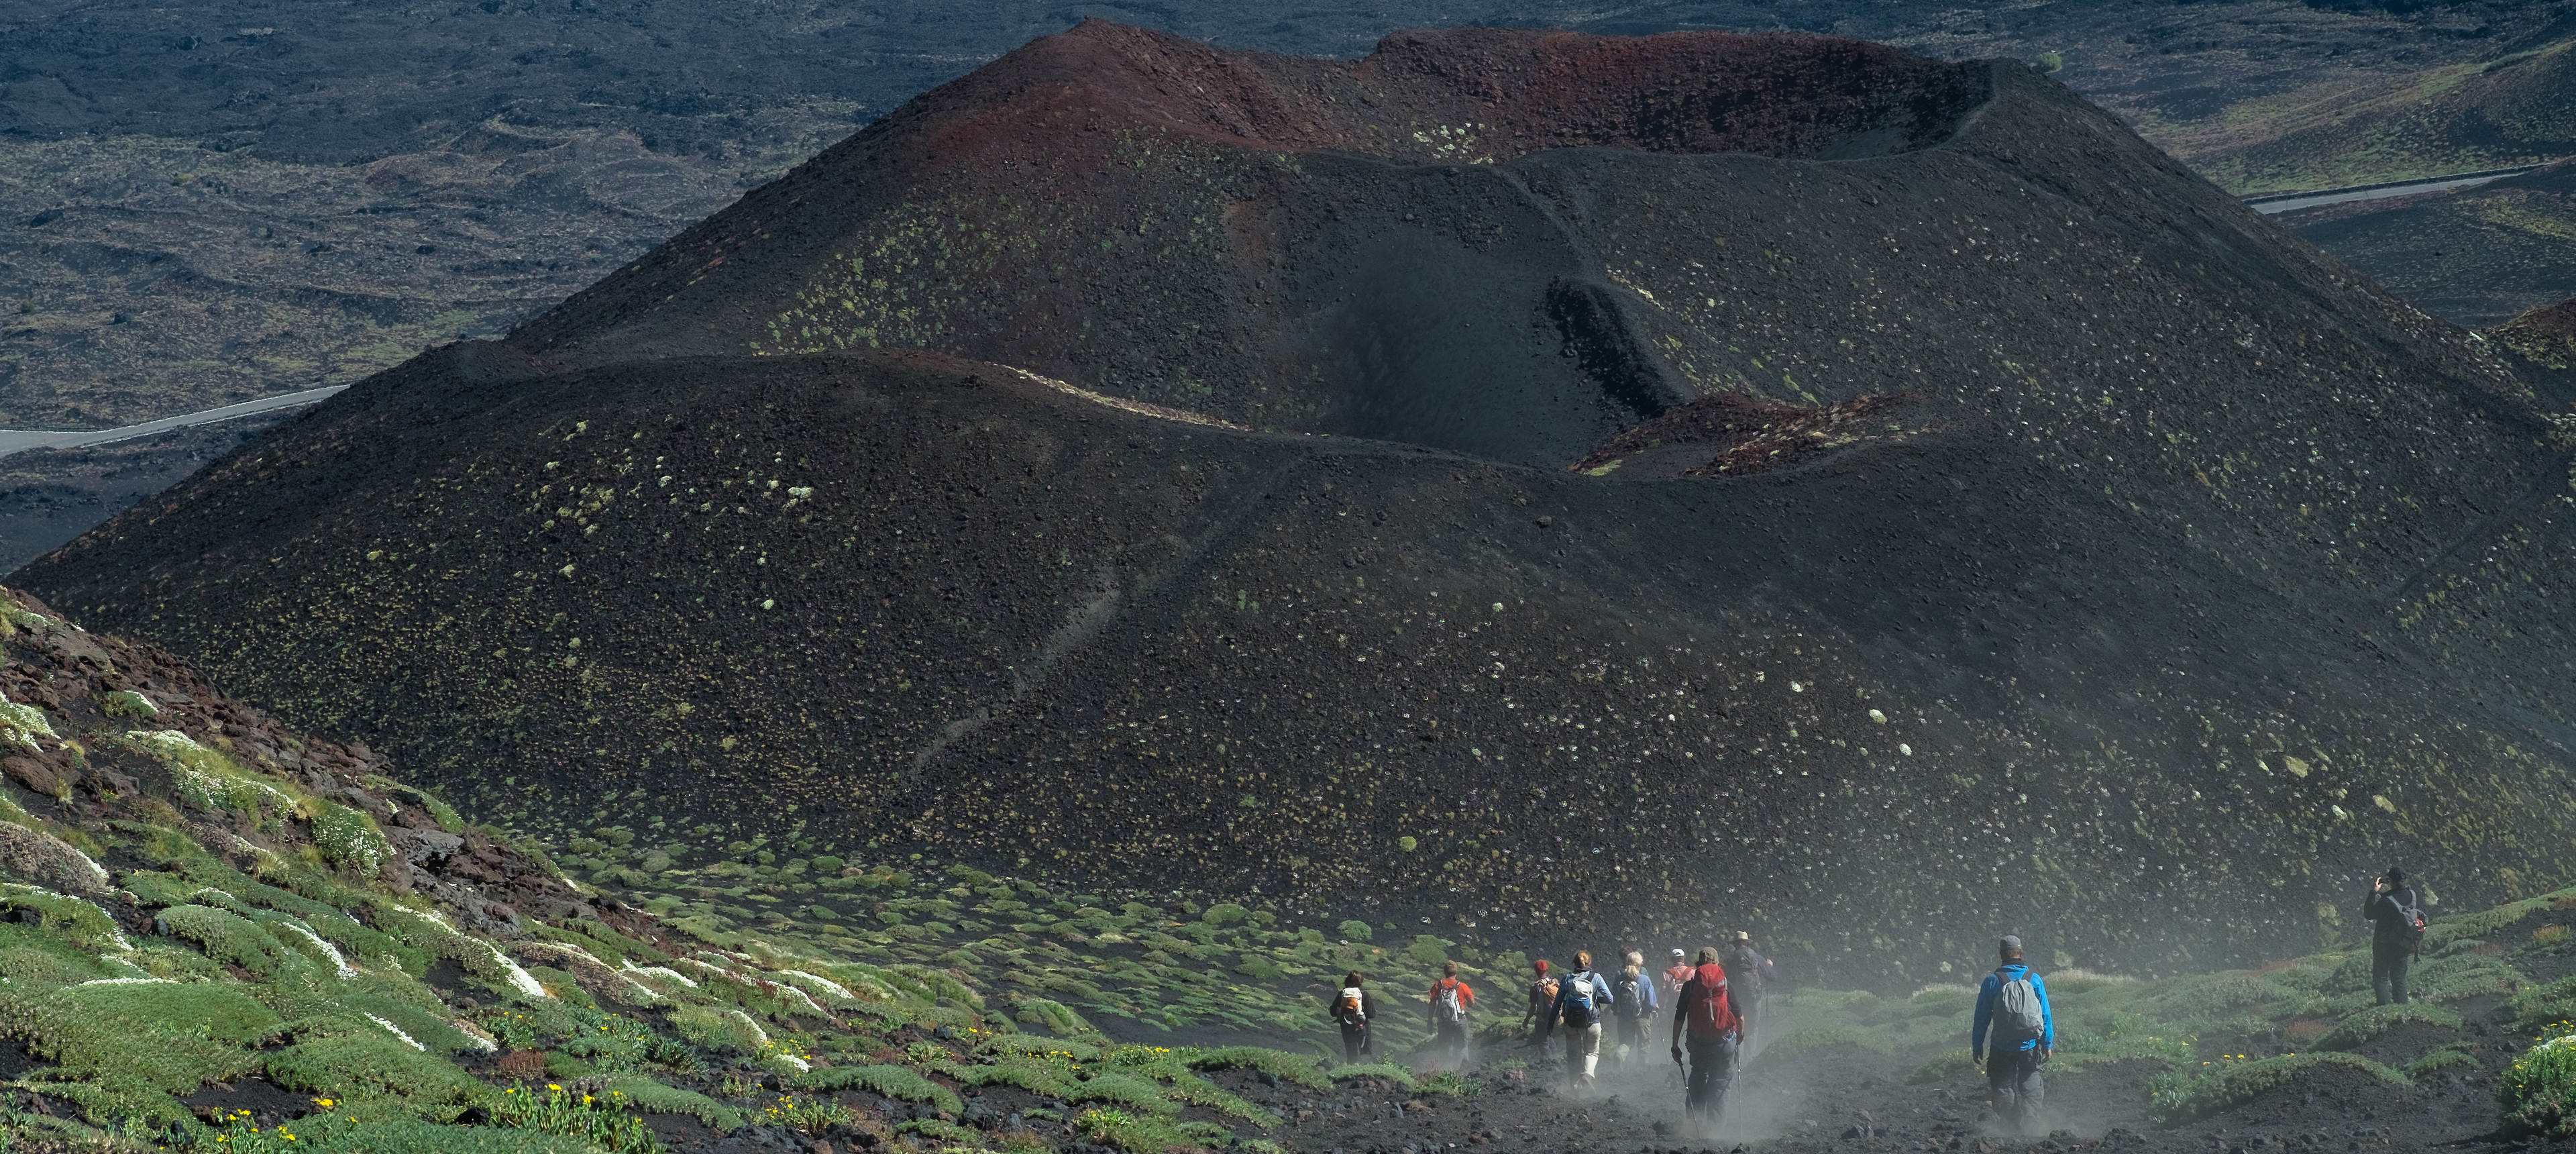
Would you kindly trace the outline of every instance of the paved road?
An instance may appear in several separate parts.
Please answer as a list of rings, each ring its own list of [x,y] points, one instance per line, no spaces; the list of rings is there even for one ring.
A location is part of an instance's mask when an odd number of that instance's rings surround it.
[[[47,447],[77,447],[120,442],[192,426],[210,424],[253,415],[315,404],[345,389],[344,384],[279,395],[115,429],[80,431],[40,431],[0,430],[0,458],[27,449]]]
[[[2414,181],[2244,198],[2248,206],[2265,215],[2331,204],[2380,199],[2473,187],[2499,179],[2532,171],[2539,165],[2466,173]]]

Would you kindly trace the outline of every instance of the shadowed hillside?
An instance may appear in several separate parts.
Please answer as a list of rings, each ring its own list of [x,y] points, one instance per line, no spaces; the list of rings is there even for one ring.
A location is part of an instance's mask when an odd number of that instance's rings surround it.
[[[2075,956],[2153,964],[2281,951],[2331,932],[2352,871],[2395,855],[2453,863],[2457,897],[2508,896],[2567,869],[2563,446],[2490,354],[2269,226],[2066,92],[2016,66],[1943,65],[1827,38],[1409,33],[1351,65],[1234,54],[1092,23],[937,91],[499,343],[449,346],[358,387],[21,573],[48,597],[186,652],[309,722],[368,734],[480,809],[563,830],[660,816],[702,838],[788,826],[1080,881],[1208,885],[1329,910],[1549,935],[1757,925],[1801,964],[1894,981],[2014,923],[2058,926]]]

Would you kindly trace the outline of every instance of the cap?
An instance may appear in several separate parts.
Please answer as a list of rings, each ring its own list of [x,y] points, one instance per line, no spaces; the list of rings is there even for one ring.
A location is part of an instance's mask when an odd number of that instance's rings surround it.
[[[1546,973],[1550,967],[1548,962],[1544,959],[1537,959],[1533,964],[1536,971],[1540,973]]]
[[[1679,948],[1675,948],[1671,950],[1671,956],[1677,959],[1687,958],[1686,950]]]
[[[1733,940],[1739,942],[1751,942],[1751,937],[1748,931],[1737,930],[1733,936]]]
[[[2019,951],[2023,949],[2022,939],[2015,935],[2006,935],[2001,938],[1999,945],[2002,951]]]

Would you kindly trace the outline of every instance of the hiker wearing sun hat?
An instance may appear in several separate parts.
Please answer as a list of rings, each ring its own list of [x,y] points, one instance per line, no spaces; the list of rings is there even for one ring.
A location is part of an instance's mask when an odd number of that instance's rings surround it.
[[[2005,935],[1999,941],[2000,966],[1983,980],[1977,999],[1971,1037],[1973,1058],[1986,1067],[1997,1114],[2007,1124],[2023,1131],[2035,1127],[2045,1098],[2039,1067],[2053,1055],[2053,1022],[2043,982],[2023,961],[2023,945],[2019,936]],[[1989,1027],[1992,1031],[1992,1057],[1987,1054]]]
[[[1720,952],[1721,963],[1730,977],[1735,1012],[1742,1021],[1742,1037],[1748,1046],[1752,1045],[1766,987],[1775,972],[1773,962],[1756,951],[1748,931],[1737,930]]]
[[[1665,984],[1664,993],[1668,1002],[1678,995],[1683,985],[1690,981],[1696,973],[1696,967],[1688,961],[1688,955],[1684,949],[1675,948],[1670,951],[1670,964],[1663,973]]]

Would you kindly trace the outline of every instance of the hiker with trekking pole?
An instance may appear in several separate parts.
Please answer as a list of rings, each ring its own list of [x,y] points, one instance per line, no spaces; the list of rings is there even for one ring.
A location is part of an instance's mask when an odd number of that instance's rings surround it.
[[[2023,944],[2017,936],[2007,935],[1999,940],[2000,965],[1983,980],[1977,999],[1971,1037],[1972,1059],[1986,1069],[1998,1117],[2015,1130],[2026,1132],[2035,1126],[2045,1099],[2040,1067],[2053,1055],[2053,1021],[2044,985],[2039,976],[2023,962]]]
[[[1687,1052],[1686,1117],[1700,1139],[1713,1139],[1722,1116],[1724,1099],[1735,1072],[1741,1039],[1741,1023],[1732,1007],[1726,975],[1714,946],[1701,949],[1692,979],[1684,983],[1675,1001],[1675,1013],[1671,1034],[1671,1055],[1676,1066],[1682,1066]]]

